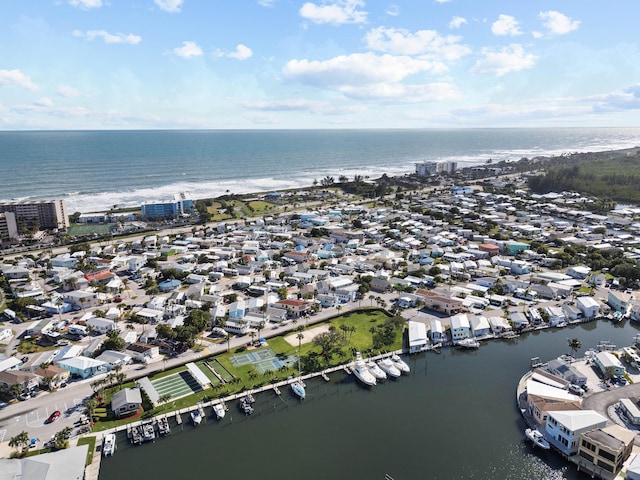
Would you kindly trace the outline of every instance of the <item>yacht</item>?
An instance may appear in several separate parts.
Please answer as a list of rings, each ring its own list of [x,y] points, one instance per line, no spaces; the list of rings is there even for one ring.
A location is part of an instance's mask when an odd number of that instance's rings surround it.
[[[115,451],[116,447],[116,436],[113,432],[104,436],[102,451],[104,457],[108,456],[112,456]]]
[[[455,345],[459,346],[463,348],[472,349],[479,348],[480,344],[480,342],[473,338],[466,338],[456,342]]]
[[[213,405],[213,410],[218,420],[220,420],[225,417],[226,412],[224,407],[222,403],[221,402]]]
[[[246,395],[245,397],[244,397],[240,400],[239,405],[241,409],[245,414],[246,415],[250,415],[254,413],[254,409],[250,400]]]
[[[396,353],[391,356],[391,360],[396,367],[397,368],[402,372],[400,373],[410,373],[410,368],[407,363],[402,360]]]
[[[202,418],[200,413],[197,409],[190,412],[191,418],[193,422],[194,426],[196,426],[200,424],[202,420]]]
[[[376,385],[377,381],[375,376],[368,370],[364,361],[358,352],[357,358],[352,367],[353,372],[358,379],[364,384],[368,386]]]
[[[291,383],[291,388],[294,393],[301,399],[299,400],[304,400],[306,395],[305,387],[301,381],[293,381],[295,382]]]
[[[534,445],[538,446],[546,450],[550,449],[550,445],[548,441],[544,437],[542,433],[536,429],[526,428],[525,433],[526,437],[532,441]]]
[[[378,361],[379,366],[387,375],[391,377],[396,378],[401,376],[401,372],[395,365],[390,358],[385,358]]]
[[[384,380],[387,378],[387,374],[372,360],[370,360],[366,362],[366,366],[369,371],[376,379],[377,380]]]
[[[168,421],[166,417],[161,417],[158,421],[157,425],[158,427],[158,431],[161,436],[165,436],[169,434],[170,433],[170,429]]]

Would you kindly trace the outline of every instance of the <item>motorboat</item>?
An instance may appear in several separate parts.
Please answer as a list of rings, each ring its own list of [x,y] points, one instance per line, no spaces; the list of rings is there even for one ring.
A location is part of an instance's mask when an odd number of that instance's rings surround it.
[[[368,386],[373,386],[377,384],[376,377],[368,370],[366,365],[362,357],[358,354],[356,360],[353,365],[352,369],[355,376],[364,384]]]
[[[376,379],[377,380],[384,380],[387,378],[387,374],[372,360],[370,360],[366,362],[366,366],[369,371]]]
[[[156,436],[154,425],[151,421],[142,425],[143,439],[146,442],[155,440]]]
[[[221,402],[213,405],[213,410],[218,420],[220,420],[225,417],[226,411],[224,407],[224,406]]]
[[[407,363],[402,360],[399,355],[395,354],[391,355],[391,360],[396,367],[397,368],[402,372],[400,373],[406,373],[406,374],[410,373],[410,368]]]
[[[387,375],[391,377],[396,378],[401,376],[401,372],[395,365],[389,357],[377,361],[379,366]]]
[[[462,348],[471,349],[479,348],[480,344],[480,342],[472,338],[466,338],[456,342],[456,345],[462,347]]]
[[[161,417],[158,421],[157,425],[158,427],[158,431],[161,436],[165,436],[169,434],[170,433],[170,429],[168,421],[166,417]]]
[[[550,449],[550,445],[548,441],[544,437],[542,433],[536,429],[526,428],[525,433],[526,437],[533,442],[533,444],[541,448],[546,450]]]
[[[241,409],[245,414],[246,415],[250,415],[254,413],[254,408],[253,408],[251,400],[246,396],[240,400],[239,405]]]
[[[200,424],[202,420],[202,417],[199,411],[197,409],[190,412],[191,418],[193,422],[194,426],[196,426]]]
[[[304,400],[306,395],[305,387],[304,386],[302,382],[298,380],[291,383],[291,388],[294,393],[302,400]]]
[[[105,457],[113,455],[115,451],[116,447],[116,437],[115,433],[105,434],[103,441],[102,453]]]

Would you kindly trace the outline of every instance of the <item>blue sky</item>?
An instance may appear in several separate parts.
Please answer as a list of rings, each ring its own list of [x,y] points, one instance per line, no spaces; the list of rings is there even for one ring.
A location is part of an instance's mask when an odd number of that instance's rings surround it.
[[[350,128],[418,128],[574,126],[640,126],[640,60],[638,24],[640,1],[628,0],[324,0],[5,0],[0,18],[0,130],[43,129],[139,129]]]

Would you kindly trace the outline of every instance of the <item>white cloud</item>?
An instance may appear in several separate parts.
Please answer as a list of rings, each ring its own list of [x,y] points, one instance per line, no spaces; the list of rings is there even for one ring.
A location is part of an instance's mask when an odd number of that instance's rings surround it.
[[[24,88],[30,90],[36,90],[38,89],[37,85],[33,83],[30,77],[17,69],[13,70],[6,70],[0,69],[0,87],[19,87]]]
[[[65,85],[60,85],[56,90],[56,94],[62,97],[69,98],[78,97],[82,96],[82,93],[78,90],[72,87]]]
[[[365,36],[365,40],[369,49],[380,51],[387,53],[403,55],[427,55],[432,58],[448,60],[456,60],[472,52],[468,47],[459,44],[460,36],[442,36],[435,30],[422,30],[412,33],[404,29],[379,27],[369,31]]]
[[[438,3],[447,3],[452,0],[435,0],[437,4]]]
[[[52,100],[47,97],[43,97],[33,102],[35,106],[43,107],[47,107],[48,108],[53,106],[53,104]]]
[[[324,3],[320,5],[308,2],[301,7],[299,12],[301,16],[315,23],[320,24],[328,23],[333,25],[337,25],[351,23],[365,23],[367,19],[367,12],[357,9],[365,4],[364,0],[335,0],[331,3]]]
[[[80,8],[84,9],[99,8],[103,6],[102,0],[69,0],[69,5]]]
[[[391,4],[387,9],[385,12],[387,15],[392,16],[394,17],[399,15],[400,11],[400,9],[398,5],[396,4]]]
[[[201,56],[203,54],[202,50],[195,42],[191,41],[184,41],[181,47],[177,47],[172,50],[172,53],[179,57],[186,58]]]
[[[286,100],[265,101],[245,102],[242,104],[245,108],[263,111],[277,111],[281,112],[302,111],[325,115],[338,115],[351,114],[368,110],[365,106],[350,106],[334,105],[327,102],[301,99],[284,99]]]
[[[478,74],[492,74],[498,76],[502,76],[508,73],[533,68],[536,58],[533,54],[526,54],[522,46],[518,44],[513,44],[495,51],[489,48],[485,48],[481,51],[484,57],[477,62],[471,70],[471,73]]]
[[[413,84],[408,85],[402,84],[389,84],[380,83],[376,84],[360,86],[360,85],[341,87],[340,91],[347,97],[359,100],[374,100],[391,102],[414,103],[430,101],[456,100],[462,98],[461,92],[451,84],[445,83]]]
[[[636,110],[640,109],[640,83],[629,86],[622,90],[618,90],[608,94],[597,97],[595,99],[597,103],[593,107],[595,111],[601,112],[616,111]]]
[[[154,0],[154,3],[162,10],[171,13],[176,13],[180,12],[184,0]]]
[[[449,24],[449,28],[454,29],[458,28],[464,24],[468,23],[466,19],[462,17],[456,16],[454,16],[450,22]]]
[[[499,36],[514,36],[522,34],[519,28],[519,22],[512,16],[501,14],[498,18],[492,25],[491,29],[493,34]]]
[[[74,30],[73,33],[74,36],[87,39],[88,41],[92,41],[100,37],[105,43],[110,44],[124,43],[129,44],[138,44],[142,39],[140,36],[132,34],[127,34],[117,33],[113,34],[103,30],[91,30],[84,32],[78,30]]]
[[[269,8],[273,7],[275,3],[275,0],[258,0],[258,4],[264,7]]]
[[[578,29],[581,21],[573,20],[560,12],[554,11],[540,12],[538,17],[542,22],[544,26],[551,35],[562,35]]]
[[[242,44],[238,44],[235,51],[227,54],[226,57],[237,59],[241,61],[245,60],[251,57],[253,53],[251,49]]]
[[[434,63],[405,56],[379,55],[370,52],[361,54],[353,54],[346,56],[339,56],[326,61],[292,60],[285,65],[283,72],[286,78],[308,84],[323,87],[332,87],[348,85],[358,85],[385,82],[398,82],[413,74],[432,70],[437,67]]]

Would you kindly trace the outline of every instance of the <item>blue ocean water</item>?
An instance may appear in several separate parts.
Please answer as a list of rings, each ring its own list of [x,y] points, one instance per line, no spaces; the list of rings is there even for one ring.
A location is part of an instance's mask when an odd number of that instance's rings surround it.
[[[489,159],[513,161],[521,158],[570,152],[599,151],[640,146],[640,128],[551,128],[547,129],[306,130],[160,131],[64,131],[0,132],[0,200],[65,198],[70,212],[87,212],[104,210],[114,206],[137,206],[143,202],[167,199],[179,192],[187,192],[193,199],[213,197],[227,193],[245,193],[307,186],[327,175],[352,177],[356,174],[374,178],[384,174],[395,175],[415,172],[414,163],[424,161],[455,160],[460,166],[484,163]]]

